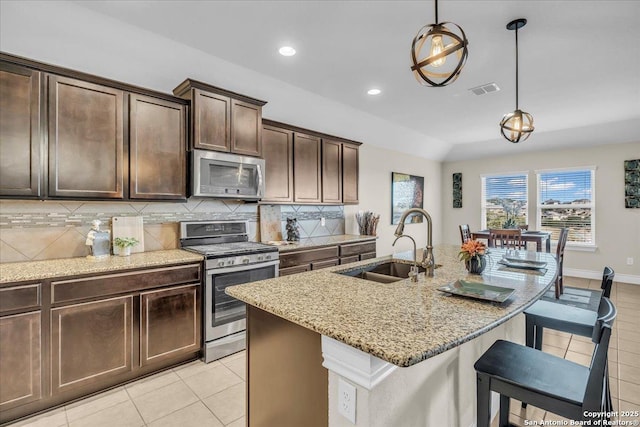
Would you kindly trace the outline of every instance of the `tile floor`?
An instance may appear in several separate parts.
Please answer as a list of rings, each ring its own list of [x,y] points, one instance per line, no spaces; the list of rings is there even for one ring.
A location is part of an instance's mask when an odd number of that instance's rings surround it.
[[[242,352],[209,364],[195,361],[115,389],[13,424],[10,427],[110,426],[127,427],[149,426],[154,427],[200,427],[245,427],[245,408],[246,354]],[[640,410],[640,286],[615,282],[610,296],[618,309],[618,317],[615,322],[609,353],[609,365],[613,403],[616,410]],[[543,350],[588,366],[593,346],[588,338],[545,329]],[[525,426],[525,420],[562,420],[562,418],[532,406],[523,411],[519,403],[514,401],[511,406],[511,422],[518,426]],[[598,288],[601,281],[566,277],[566,286]],[[497,417],[493,424],[497,426]]]

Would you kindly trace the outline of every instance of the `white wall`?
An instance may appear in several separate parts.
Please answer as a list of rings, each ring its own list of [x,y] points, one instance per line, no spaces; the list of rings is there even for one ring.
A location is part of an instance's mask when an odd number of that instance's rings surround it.
[[[358,234],[359,230],[355,218],[355,213],[360,210],[371,211],[381,215],[377,230],[377,251],[379,256],[392,254],[394,252],[405,251],[413,248],[409,239],[402,239],[393,247],[394,233],[397,225],[391,225],[391,172],[397,172],[420,176],[424,177],[424,189],[423,206],[431,216],[433,221],[433,244],[441,242],[442,217],[441,212],[441,164],[438,162],[404,154],[368,145],[362,145],[360,149],[359,206],[345,206],[345,231],[349,233]],[[405,226],[404,232],[415,239],[418,247],[424,247],[426,243],[426,233],[427,227],[426,222],[411,224]]]
[[[596,249],[594,253],[568,249],[565,253],[564,269],[566,274],[597,278],[606,264],[616,271],[616,280],[640,283],[640,209],[625,209],[624,204],[624,160],[640,159],[640,142],[621,144],[614,144],[576,149],[528,153],[521,155],[497,157],[466,161],[444,163],[442,169],[443,241],[449,243],[460,243],[458,224],[468,223],[473,231],[479,229],[481,221],[481,174],[498,173],[517,171],[529,171],[529,218],[530,228],[537,228],[535,203],[537,191],[535,170],[582,166],[596,166],[595,183],[596,217]],[[452,208],[452,173],[463,172],[463,207],[459,209]],[[634,257],[634,263],[631,267],[625,264],[628,257]],[[526,143],[535,144],[535,135]]]

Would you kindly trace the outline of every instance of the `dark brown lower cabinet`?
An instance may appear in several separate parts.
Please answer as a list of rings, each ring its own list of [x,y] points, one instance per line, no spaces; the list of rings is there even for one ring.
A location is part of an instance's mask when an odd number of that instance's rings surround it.
[[[284,268],[280,268],[279,271],[279,276],[285,276],[304,272],[309,271],[311,271],[311,266],[310,262],[305,264],[299,265],[291,267]]]
[[[51,310],[52,381],[53,393],[81,388],[88,384],[97,382],[106,377],[124,373],[132,370],[133,295],[67,306]]]
[[[41,349],[41,310],[28,313],[13,315],[0,318],[0,412],[41,399],[42,392]]]
[[[180,354],[192,353],[200,348],[200,308],[198,302],[198,292],[199,284],[193,284],[154,291],[141,294],[141,358],[140,362],[141,366],[166,360]]]
[[[346,264],[376,257],[376,243],[374,239],[351,243],[346,243],[332,246],[316,247],[286,251],[280,254],[280,266],[279,275],[282,276],[336,266],[340,264]]]
[[[186,361],[199,358],[201,346],[201,284],[202,270],[200,262],[134,269],[106,274],[60,277],[36,282],[0,284],[0,424],[44,410]]]
[[[311,264],[312,270],[317,270],[325,268],[332,267],[338,265],[340,260],[338,258],[334,258],[334,259],[325,260],[317,262],[314,262]]]

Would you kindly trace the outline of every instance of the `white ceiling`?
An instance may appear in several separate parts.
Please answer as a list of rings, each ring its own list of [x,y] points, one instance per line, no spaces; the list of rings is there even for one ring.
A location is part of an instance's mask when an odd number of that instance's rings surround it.
[[[440,20],[454,22],[463,28],[469,40],[469,59],[458,80],[445,88],[422,87],[411,74],[409,56],[411,41],[420,27],[434,21],[433,1],[166,1],[104,1],[78,2],[89,9],[193,47],[210,54],[344,104],[451,145],[445,160],[457,160],[500,154],[564,147],[640,141],[640,1],[543,1],[523,0],[483,1],[440,0],[439,5]],[[534,115],[536,131],[526,142],[514,146],[500,137],[498,124],[502,115],[515,109],[515,34],[504,27],[508,22],[521,16],[529,22],[519,33],[520,63],[520,108]],[[494,81],[502,90],[481,96],[474,95],[467,89]],[[299,54],[289,58],[281,57],[276,50],[285,43],[295,47]],[[378,97],[368,96],[365,91],[374,86],[384,91]]]

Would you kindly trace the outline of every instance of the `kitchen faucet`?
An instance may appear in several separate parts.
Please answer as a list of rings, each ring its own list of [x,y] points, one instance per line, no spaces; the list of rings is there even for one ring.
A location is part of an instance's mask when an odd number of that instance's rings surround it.
[[[396,238],[391,246],[395,246],[395,244],[400,238],[405,237],[409,238],[413,243],[413,264],[410,269],[409,276],[411,282],[417,282],[418,271],[417,262],[417,248],[415,240],[411,236],[402,234],[402,235],[396,237]]]
[[[427,238],[426,249],[423,253],[421,264],[426,270],[425,275],[429,277],[434,277],[435,262],[433,253],[432,238],[432,221],[428,212],[421,208],[410,208],[403,213],[399,221],[398,227],[396,229],[394,235],[398,238],[404,235],[403,233],[406,217],[412,213],[420,213],[426,218],[427,224]]]

